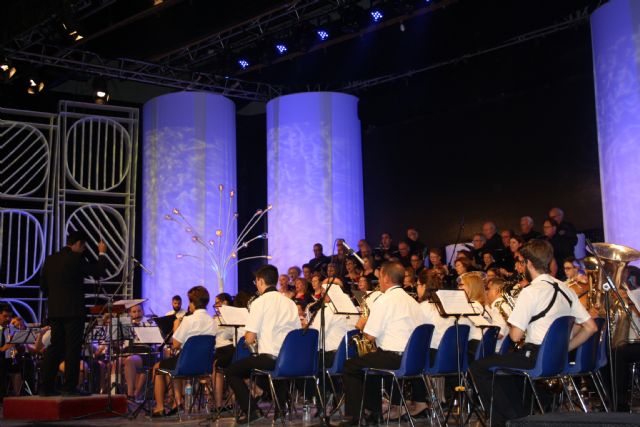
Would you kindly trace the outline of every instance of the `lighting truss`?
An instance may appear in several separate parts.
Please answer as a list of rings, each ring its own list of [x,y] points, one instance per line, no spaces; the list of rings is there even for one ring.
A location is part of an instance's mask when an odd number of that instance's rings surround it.
[[[257,101],[266,101],[282,94],[282,89],[276,86],[259,82],[253,82],[201,72],[196,72],[184,69],[126,58],[112,59],[105,59],[91,52],[59,47],[39,43],[32,45],[31,51],[25,51],[6,49],[7,56],[13,60],[74,71],[86,74],[138,82],[184,90],[197,90],[218,93],[233,98]]]

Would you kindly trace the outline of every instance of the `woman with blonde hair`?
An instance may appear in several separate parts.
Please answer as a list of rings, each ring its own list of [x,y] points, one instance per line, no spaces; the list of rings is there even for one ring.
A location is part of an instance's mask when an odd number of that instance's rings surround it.
[[[485,286],[486,274],[483,272],[470,272],[462,275],[458,278],[458,288],[464,290],[476,314],[482,316],[487,320],[492,321],[491,315],[485,308],[486,297],[485,292]],[[475,325],[468,317],[462,317],[459,323],[469,325],[470,329],[468,349],[468,353],[471,361],[475,359],[475,352],[482,338],[483,330]]]

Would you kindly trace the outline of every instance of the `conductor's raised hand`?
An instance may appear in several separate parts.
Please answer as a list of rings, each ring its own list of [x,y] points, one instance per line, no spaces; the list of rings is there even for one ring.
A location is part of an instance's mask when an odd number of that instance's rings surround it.
[[[106,243],[102,240],[98,243],[98,250],[100,254],[105,254],[107,251],[107,247]]]

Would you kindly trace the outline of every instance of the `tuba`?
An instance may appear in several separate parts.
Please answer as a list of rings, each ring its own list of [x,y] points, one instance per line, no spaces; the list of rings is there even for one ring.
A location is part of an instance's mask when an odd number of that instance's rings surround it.
[[[593,243],[593,252],[599,256],[602,260],[602,268],[606,271],[599,268],[594,270],[598,272],[593,298],[594,307],[605,310],[603,301],[605,294],[604,286],[607,281],[605,272],[608,273],[616,287],[621,290],[627,290],[626,286],[623,279],[623,273],[628,263],[640,259],[640,252],[636,250],[622,245],[603,243]],[[612,345],[614,348],[624,344],[628,339],[629,330],[631,325],[631,320],[627,314],[628,308],[624,302],[615,298],[610,301],[609,311],[612,320],[611,335]]]

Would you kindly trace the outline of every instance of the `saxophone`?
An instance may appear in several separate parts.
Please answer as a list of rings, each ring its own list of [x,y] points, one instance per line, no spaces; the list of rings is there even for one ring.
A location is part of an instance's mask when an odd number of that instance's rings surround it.
[[[359,358],[371,352],[375,352],[377,349],[375,342],[369,340],[364,336],[364,332],[360,332],[359,334],[355,335],[352,339],[356,347]],[[366,319],[370,316],[370,308],[366,300],[374,294],[373,291],[362,298],[362,309],[361,318]],[[372,302],[374,302],[383,294],[379,294]]]

